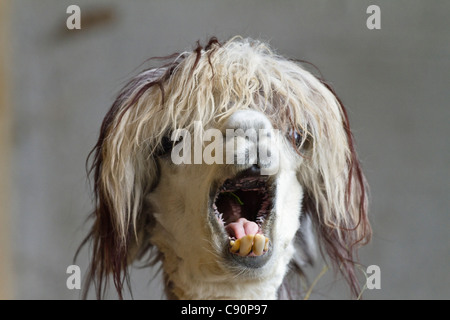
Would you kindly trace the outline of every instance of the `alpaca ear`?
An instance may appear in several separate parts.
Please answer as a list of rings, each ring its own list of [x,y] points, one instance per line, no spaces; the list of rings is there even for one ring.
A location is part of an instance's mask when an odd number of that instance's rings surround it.
[[[121,299],[124,282],[128,279],[127,266],[131,261],[140,245],[146,245],[139,242],[139,236],[144,230],[149,218],[142,214],[145,194],[152,188],[158,179],[158,169],[154,156],[159,148],[158,139],[150,140],[151,124],[152,119],[149,115],[160,105],[162,98],[160,92],[166,71],[153,69],[143,72],[129,82],[122,91],[105,117],[102,124],[98,141],[96,145],[89,155],[94,157],[88,173],[94,175],[94,188],[96,207],[93,213],[94,225],[86,241],[92,238],[93,242],[93,250],[89,280],[97,286],[97,298],[105,291],[106,283],[102,281],[111,273],[118,293]]]

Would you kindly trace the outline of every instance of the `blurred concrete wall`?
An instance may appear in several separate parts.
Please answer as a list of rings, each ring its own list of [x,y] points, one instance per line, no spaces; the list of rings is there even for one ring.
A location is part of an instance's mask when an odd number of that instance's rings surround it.
[[[11,213],[11,150],[12,112],[10,100],[10,76],[10,51],[8,46],[10,35],[10,1],[0,1],[0,49],[0,88],[0,184],[0,300],[5,299],[9,299],[13,297],[11,267],[10,217]]]
[[[365,299],[450,298],[449,211],[450,154],[448,141],[450,112],[449,103],[450,38],[449,27],[450,2],[406,0],[390,1],[337,1],[325,0],[303,1],[231,0],[97,1],[15,0],[11,20],[13,128],[13,183],[11,239],[13,255],[15,297],[21,299],[78,299],[79,292],[66,289],[66,267],[71,264],[75,250],[88,229],[84,222],[92,207],[84,166],[87,155],[95,142],[102,119],[117,92],[147,58],[192,48],[196,41],[215,35],[223,40],[237,34],[267,40],[282,54],[314,62],[332,84],[348,108],[361,159],[372,190],[371,220],[374,228],[373,242],[361,251],[362,264],[381,267],[381,290],[366,290]],[[159,275],[148,285],[156,271],[146,269],[132,271],[135,299],[161,299],[162,293]],[[340,298],[339,284],[335,285],[331,277],[324,277],[317,285],[313,298]],[[69,4],[78,4],[82,11],[82,30],[69,32],[65,26]],[[381,7],[381,30],[368,30],[366,9],[372,3]],[[84,272],[87,266],[87,249],[78,262]]]

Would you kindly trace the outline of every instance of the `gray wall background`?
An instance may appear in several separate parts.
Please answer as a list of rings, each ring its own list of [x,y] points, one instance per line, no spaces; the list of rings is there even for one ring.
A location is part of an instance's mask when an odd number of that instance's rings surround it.
[[[372,191],[371,218],[374,232],[373,242],[361,250],[361,262],[366,265],[377,264],[381,269],[381,290],[366,290],[365,299],[450,299],[449,207],[450,156],[449,139],[450,2],[409,0],[381,1],[348,0],[344,1],[319,0],[303,1],[232,0],[98,1],[14,0],[13,4],[12,25],[14,127],[12,239],[14,296],[18,299],[79,299],[79,292],[66,289],[66,267],[71,264],[75,250],[89,228],[84,222],[92,207],[91,196],[84,169],[85,160],[96,139],[102,119],[118,91],[147,58],[193,48],[197,40],[205,41],[212,34],[223,40],[237,34],[267,40],[283,55],[307,60],[317,65],[325,77],[334,87],[348,109],[359,152]],[[161,299],[162,287],[156,269],[132,270],[135,299]],[[335,282],[329,273],[319,282],[312,298],[324,299],[348,298],[341,295],[340,282]],[[78,4],[82,11],[82,30],[69,32],[65,29],[66,9],[69,4]],[[381,7],[381,30],[368,30],[366,9],[372,3]],[[84,249],[78,262],[84,272],[87,266],[88,251]],[[322,265],[310,271],[316,276]],[[94,17],[106,11],[105,19]]]

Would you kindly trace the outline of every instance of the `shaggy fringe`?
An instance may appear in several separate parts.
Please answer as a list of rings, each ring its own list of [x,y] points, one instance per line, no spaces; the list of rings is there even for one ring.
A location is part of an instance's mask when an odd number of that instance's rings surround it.
[[[129,82],[121,92],[103,121],[98,141],[88,158],[87,163],[92,159],[88,175],[93,175],[96,208],[92,214],[94,226],[82,245],[92,240],[92,260],[87,281],[95,285],[97,298],[101,298],[106,290],[108,275],[112,276],[119,298],[123,298],[123,288],[129,281],[127,266],[135,257],[136,252],[143,253],[142,247],[151,248],[143,239],[152,215],[143,209],[143,199],[158,182],[158,167],[154,159],[160,155],[164,138],[179,127],[193,131],[194,121],[201,121],[206,129],[214,126],[238,110],[253,109],[264,112],[275,128],[287,132],[292,128],[302,135],[300,153],[305,160],[298,175],[305,191],[303,210],[314,220],[323,250],[347,280],[356,297],[360,289],[355,274],[356,249],[370,240],[371,230],[367,215],[367,185],[358,160],[345,108],[330,86],[307,71],[297,62],[285,59],[274,52],[265,43],[236,37],[223,44],[212,38],[204,48],[200,44],[191,52],[185,52],[167,57],[168,62],[161,67],[144,71]]]

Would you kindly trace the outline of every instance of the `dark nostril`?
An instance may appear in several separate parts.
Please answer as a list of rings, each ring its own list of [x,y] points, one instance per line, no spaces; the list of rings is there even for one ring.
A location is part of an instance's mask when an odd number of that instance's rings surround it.
[[[255,164],[253,166],[248,169],[247,169],[251,175],[260,175],[261,173],[261,169],[259,165]]]
[[[261,174],[261,169],[259,165],[255,164],[249,168],[241,172],[240,171],[239,177],[241,178],[245,177],[260,176]]]

